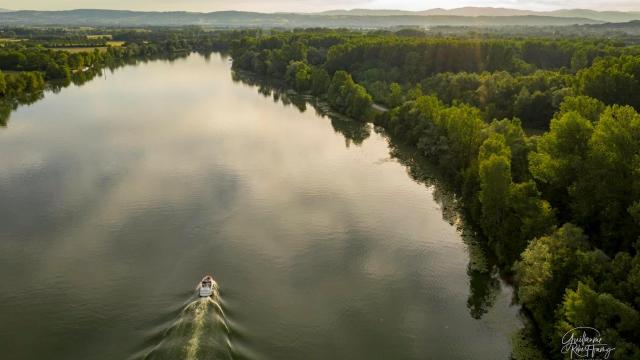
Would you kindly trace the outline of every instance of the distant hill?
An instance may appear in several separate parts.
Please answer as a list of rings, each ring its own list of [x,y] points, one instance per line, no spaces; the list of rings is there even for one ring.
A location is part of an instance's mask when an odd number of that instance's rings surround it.
[[[628,12],[606,11],[599,11],[580,9],[574,9],[572,10],[560,10],[543,13],[549,16],[568,17],[581,17],[608,22],[627,22],[635,20],[640,20],[640,12]]]
[[[318,14],[329,15],[377,16],[384,15],[411,15],[434,16],[464,16],[468,17],[487,16],[493,17],[502,16],[545,16],[569,18],[583,18],[607,22],[626,22],[636,20],[640,20],[640,12],[599,11],[580,9],[571,9],[541,12],[525,10],[505,8],[483,7],[460,7],[462,8],[446,9],[438,8],[421,11],[381,10],[356,9],[352,10],[338,10],[326,11]]]
[[[620,32],[625,33],[629,35],[640,36],[640,20],[629,21],[631,22],[617,23],[613,23],[595,24],[580,26],[580,28],[590,30],[596,30],[600,32],[608,31],[609,32]],[[640,38],[636,38],[634,42],[640,42]]]
[[[323,27],[378,28],[400,26],[414,26],[429,27],[446,25],[457,26],[554,26],[602,23],[602,21],[579,17],[526,15],[522,16],[467,16],[451,15],[389,14],[381,13],[374,15],[362,15],[331,13],[303,14],[287,13],[266,13],[227,11],[206,13],[188,12],[148,12],[92,9],[56,11],[17,11],[0,13],[0,25],[57,25],[108,26],[174,26],[197,25],[225,27]]]
[[[337,10],[324,11],[316,14],[327,15],[342,15],[365,16],[382,16],[405,15],[438,16],[511,16],[540,15],[533,11],[502,8],[484,7],[460,7],[462,8],[448,9],[437,8],[421,11],[391,10],[367,9]]]
[[[338,16],[390,16],[413,15],[420,15],[419,12],[408,11],[404,10],[366,9],[353,9],[349,10],[332,10],[321,12],[311,14],[315,15]]]
[[[533,11],[504,8],[484,7],[460,7],[462,8],[444,9],[439,8],[422,11],[419,11],[418,14],[423,15],[445,15],[468,16],[527,16],[532,15],[543,16],[547,16],[547,14],[541,13],[537,13]]]

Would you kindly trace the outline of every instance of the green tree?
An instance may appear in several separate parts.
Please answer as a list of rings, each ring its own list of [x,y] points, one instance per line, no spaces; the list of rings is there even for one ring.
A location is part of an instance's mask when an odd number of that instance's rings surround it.
[[[345,71],[336,71],[334,74],[328,89],[328,96],[329,102],[338,107],[338,108],[342,108],[344,105],[344,99],[341,97],[342,93],[342,88],[350,81],[352,82],[351,76]]]
[[[494,120],[489,127],[489,131],[491,131],[503,135],[506,141],[507,145],[511,151],[511,158],[512,176],[515,181],[523,181],[529,178],[528,163],[527,157],[529,152],[529,145],[519,119],[504,119],[502,120]]]
[[[611,255],[620,250],[631,251],[631,246],[640,235],[640,225],[634,218],[634,204],[640,197],[640,183],[637,176],[640,162],[640,115],[631,106],[614,106],[604,111],[594,129],[590,141],[585,173],[576,180],[575,188],[571,190],[572,207],[579,222],[592,229],[594,237],[600,247]]]
[[[69,56],[68,61],[69,67],[74,70],[80,70],[84,67],[85,63],[83,54],[77,53],[73,53]]]
[[[401,86],[397,83],[394,82],[389,86],[388,105],[392,107],[394,107],[399,106],[402,102],[403,98],[403,94]]]
[[[520,261],[515,264],[516,276],[519,284],[518,289],[518,297],[520,301],[531,313],[533,318],[541,329],[543,337],[546,341],[552,340],[553,336],[554,311],[556,306],[561,301],[565,288],[571,285],[574,280],[576,270],[578,266],[578,251],[586,251],[588,247],[587,238],[581,229],[571,224],[566,224],[550,235],[537,238],[530,242],[523,253]]]
[[[285,74],[285,78],[288,84],[293,87],[297,90],[302,92],[310,90],[312,81],[311,77],[312,73],[309,65],[302,61],[292,61],[289,65]]]
[[[6,90],[6,83],[4,74],[0,70],[0,95],[4,95]]]
[[[537,143],[537,149],[529,154],[530,170],[532,175],[538,182],[547,198],[557,207],[561,208],[561,213],[567,217],[570,203],[569,193],[580,177],[585,175],[585,163],[589,148],[589,144],[593,131],[592,122],[582,117],[578,112],[565,112],[561,117],[552,119],[550,130],[541,137]]]
[[[54,62],[49,62],[46,68],[46,75],[47,79],[52,80],[59,80],[68,81],[70,80],[71,74],[69,67],[66,65],[59,65]]]
[[[554,111],[551,98],[549,94],[541,91],[535,91],[532,93],[524,86],[516,98],[514,106],[514,114],[523,121],[523,123],[531,127],[539,128],[544,126],[548,120],[552,115]]]
[[[556,325],[555,343],[557,344],[564,334],[577,327],[592,327],[599,330],[603,338],[602,342],[616,349],[611,354],[613,359],[635,359],[640,358],[640,348],[637,343],[640,333],[640,312],[609,294],[596,292],[586,284],[580,282],[575,290],[567,289],[563,302],[558,311],[559,319]]]
[[[636,90],[640,87],[640,56],[630,56],[626,55],[617,58],[613,57],[603,58],[597,59],[590,68],[583,69],[577,73],[577,87],[581,93],[598,99],[609,105],[617,104],[624,105],[630,105],[640,110],[640,92]]]
[[[511,152],[506,143],[504,136],[494,133],[484,141],[480,149],[479,166],[480,191],[478,195],[481,206],[483,219],[483,227],[488,234],[490,239],[502,239],[504,237],[500,230],[502,229],[501,223],[506,215],[507,210],[507,204],[511,182],[511,166],[510,162]]]
[[[356,119],[360,119],[370,112],[372,103],[372,99],[363,86],[354,83],[348,87],[348,97],[349,105],[347,109],[347,115],[348,115]]]
[[[586,119],[594,123],[597,122],[600,116],[607,106],[599,100],[586,96],[572,96],[564,98],[564,99],[560,106],[559,112],[554,117],[559,118],[565,114],[571,112],[576,112]]]
[[[370,111],[372,100],[371,96],[367,92],[365,88],[360,85],[356,84],[348,73],[344,71],[337,71],[334,75],[329,87],[328,96],[329,103],[337,109],[344,112],[347,115],[353,118],[360,119]]]
[[[535,237],[543,235],[551,231],[555,223],[555,212],[547,201],[542,199],[541,195],[533,181],[527,181],[519,183],[513,183],[510,188],[508,201],[509,205],[509,215],[502,226],[507,229],[510,236],[503,239],[499,249],[504,249],[503,254],[508,263],[512,263],[517,260],[529,241]]]
[[[329,88],[330,82],[331,84],[331,79],[326,70],[314,66],[311,70],[311,90],[314,95],[318,96],[326,94]]]

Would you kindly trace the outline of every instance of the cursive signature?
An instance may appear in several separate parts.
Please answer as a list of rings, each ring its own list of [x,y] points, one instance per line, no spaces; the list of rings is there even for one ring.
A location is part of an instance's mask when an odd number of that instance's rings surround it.
[[[564,354],[570,354],[570,359],[587,359],[591,360],[608,359],[615,348],[604,343],[599,331],[597,329],[589,327],[578,327],[569,331],[563,335],[561,352]]]

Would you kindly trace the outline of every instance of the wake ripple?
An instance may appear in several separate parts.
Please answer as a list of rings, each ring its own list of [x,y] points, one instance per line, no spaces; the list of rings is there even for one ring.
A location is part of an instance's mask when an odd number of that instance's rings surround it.
[[[230,331],[221,304],[218,290],[216,285],[213,296],[206,298],[199,298],[185,306],[178,317],[164,333],[159,344],[152,349],[144,358],[150,360],[175,359],[194,360],[220,360],[233,359],[229,337]]]

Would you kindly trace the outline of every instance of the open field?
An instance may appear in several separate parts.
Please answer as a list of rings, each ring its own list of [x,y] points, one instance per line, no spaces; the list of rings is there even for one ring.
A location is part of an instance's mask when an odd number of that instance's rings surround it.
[[[57,50],[65,51],[71,53],[92,52],[96,49],[101,52],[106,52],[108,48],[109,47],[103,46],[100,47],[64,47],[54,48]]]
[[[110,34],[97,34],[95,35],[87,35],[86,38],[91,40],[100,39],[106,39],[110,40],[114,37]]]
[[[107,41],[107,46],[84,47],[58,47],[54,49],[65,51],[72,53],[91,52],[97,49],[101,52],[106,52],[109,47],[119,47],[123,46],[125,42],[121,41]]]

